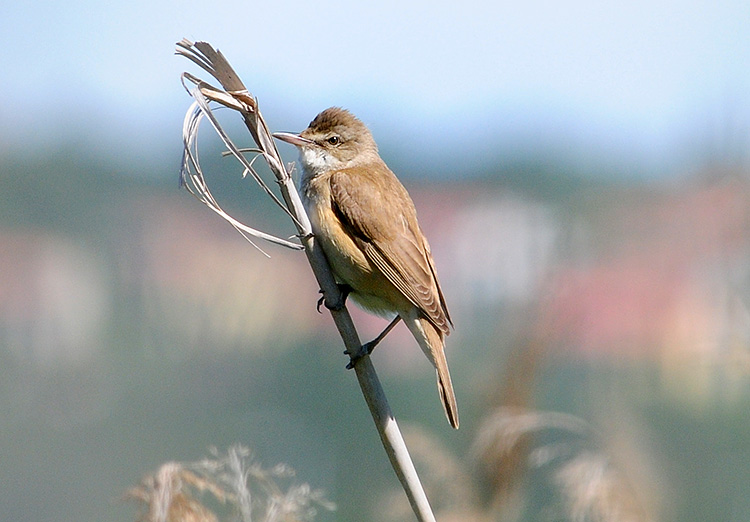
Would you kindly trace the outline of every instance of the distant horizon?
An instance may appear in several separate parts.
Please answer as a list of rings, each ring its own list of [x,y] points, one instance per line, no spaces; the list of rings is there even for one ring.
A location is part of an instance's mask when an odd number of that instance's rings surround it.
[[[491,169],[528,164],[547,165],[553,171],[556,164],[562,170],[576,169],[575,174],[638,180],[680,177],[705,167],[729,165],[748,168],[750,157],[743,147],[746,129],[750,130],[750,121],[736,122],[727,116],[726,121],[692,122],[683,126],[680,136],[633,134],[621,127],[608,128],[603,120],[593,121],[571,114],[555,116],[549,113],[519,121],[520,115],[505,119],[488,117],[489,123],[464,122],[453,129],[453,121],[441,126],[429,120],[411,122],[410,127],[393,124],[393,114],[378,114],[364,119],[373,132],[385,159],[401,169],[400,176],[417,177],[431,176],[448,181],[469,175],[482,178]],[[186,93],[175,100],[173,112],[149,120],[150,133],[143,134],[129,122],[119,122],[116,129],[103,129],[112,119],[104,118],[100,121],[84,118],[80,121],[51,118],[49,125],[35,130],[26,129],[27,135],[17,133],[12,140],[0,133],[0,158],[13,159],[62,151],[90,156],[93,161],[113,161],[116,168],[131,167],[136,170],[167,161],[177,170],[182,149],[181,138],[182,118],[192,100]],[[261,110],[274,130],[300,130],[316,114],[296,116],[287,108],[267,107],[259,95]],[[207,123],[202,131],[203,148],[209,149],[214,138]],[[282,144],[280,148],[285,160],[296,161],[296,152]],[[249,138],[239,124],[233,136],[239,141]],[[507,108],[508,112],[523,113],[523,108]],[[283,123],[293,119],[302,122],[298,125]],[[100,116],[107,111],[93,111]],[[226,122],[232,125],[232,114]],[[274,127],[274,120],[283,122]]]

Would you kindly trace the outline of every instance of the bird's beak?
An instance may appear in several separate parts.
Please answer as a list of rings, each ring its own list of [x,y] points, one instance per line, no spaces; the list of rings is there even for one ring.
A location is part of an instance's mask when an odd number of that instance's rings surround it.
[[[313,141],[306,138],[304,138],[297,134],[284,132],[276,132],[278,133],[273,133],[273,137],[281,140],[296,146],[301,147],[313,143]]]

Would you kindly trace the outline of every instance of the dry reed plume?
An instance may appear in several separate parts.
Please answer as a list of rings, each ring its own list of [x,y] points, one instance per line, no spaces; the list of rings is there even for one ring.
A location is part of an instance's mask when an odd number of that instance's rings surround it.
[[[217,522],[221,520],[238,520],[244,522],[304,522],[313,520],[319,509],[334,510],[336,505],[326,499],[322,491],[313,489],[307,484],[293,484],[294,470],[282,464],[267,470],[252,459],[248,449],[239,445],[230,448],[224,456],[213,449],[211,457],[195,462],[169,462],[163,465],[154,473],[143,478],[140,484],[127,492],[126,498],[138,501],[143,506],[137,522]]]

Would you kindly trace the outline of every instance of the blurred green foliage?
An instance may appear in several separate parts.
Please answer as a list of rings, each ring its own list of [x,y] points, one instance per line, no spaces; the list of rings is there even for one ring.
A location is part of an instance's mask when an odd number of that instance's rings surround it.
[[[146,174],[116,169],[72,147],[40,158],[6,157],[0,171],[0,237],[10,247],[58,238],[94,257],[104,276],[95,281],[105,286],[106,304],[99,327],[76,352],[76,337],[59,345],[71,353],[56,353],[55,328],[37,351],[34,314],[47,312],[5,298],[0,309],[0,441],[3,520],[132,521],[136,509],[118,499],[144,475],[170,460],[198,460],[212,445],[222,449],[238,442],[251,448],[266,467],[283,461],[298,470],[300,480],[322,489],[339,506],[335,513],[321,513],[319,520],[363,520],[362,512],[383,519],[398,488],[352,375],[344,369],[346,360],[327,316],[313,313],[316,295],[312,284],[296,293],[298,310],[307,310],[301,337],[221,337],[210,322],[194,324],[201,311],[185,316],[184,331],[168,311],[182,309],[198,279],[166,283],[143,276],[152,265],[150,226],[169,227],[178,221],[151,222],[162,208],[212,223],[207,230],[187,229],[195,244],[169,259],[176,273],[203,250],[216,248],[213,231],[231,229],[177,188],[178,153]],[[424,360],[405,359],[414,368],[407,373],[388,363],[395,347],[384,345],[374,356],[399,421],[429,433],[444,452],[462,463],[479,498],[488,503],[494,486],[473,462],[471,448],[482,420],[512,397],[525,397],[515,406],[571,413],[588,421],[599,435],[602,452],[629,447],[646,464],[644,469],[631,461],[635,493],[651,490],[646,511],[668,521],[750,520],[750,386],[747,373],[741,374],[730,398],[710,393],[696,402],[665,391],[663,369],[655,359],[621,359],[533,349],[536,304],[520,306],[494,303],[475,316],[464,314],[450,351],[462,413],[462,429],[455,434],[445,425],[435,393],[433,376]],[[496,174],[494,167],[471,181],[485,193],[509,191],[556,210],[573,221],[582,215],[596,223],[599,213],[633,187],[554,169],[553,162],[529,160]],[[274,213],[254,188],[217,176],[215,190],[220,201],[264,227],[286,230],[283,216]],[[517,479],[535,489],[519,520],[568,520],[543,510],[547,486],[535,485],[534,474]],[[255,264],[247,269],[273,271],[279,262],[299,254],[276,250],[270,263],[227,230],[226,248],[242,250]],[[222,169],[224,161],[207,152],[205,170]],[[37,262],[5,252],[4,263]],[[270,304],[276,295],[250,295],[247,299]],[[279,318],[278,328],[294,330],[293,318]],[[524,353],[539,357],[518,371]],[[220,266],[204,265],[204,274],[224,269]],[[707,378],[722,380],[719,368]],[[445,191],[458,184],[444,181]]]

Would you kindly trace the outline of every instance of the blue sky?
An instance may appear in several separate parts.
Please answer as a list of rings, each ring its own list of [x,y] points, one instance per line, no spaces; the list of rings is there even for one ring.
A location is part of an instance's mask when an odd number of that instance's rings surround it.
[[[721,141],[728,128],[747,147],[750,124],[750,3],[745,0],[608,2],[581,0],[562,2],[393,2],[254,2],[135,1],[116,3],[71,1],[63,2],[15,2],[0,7],[0,41],[4,50],[1,77],[5,95],[0,107],[0,150],[59,141],[81,143],[102,152],[129,150],[141,157],[157,157],[178,144],[181,120],[190,100],[179,85],[179,73],[197,68],[173,55],[174,43],[183,37],[210,41],[225,53],[256,96],[273,128],[300,131],[317,112],[330,105],[346,106],[360,116],[383,142],[417,151],[417,158],[467,149],[481,154],[549,143],[658,168],[683,160],[703,141]]]

